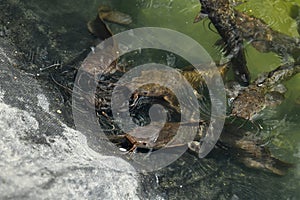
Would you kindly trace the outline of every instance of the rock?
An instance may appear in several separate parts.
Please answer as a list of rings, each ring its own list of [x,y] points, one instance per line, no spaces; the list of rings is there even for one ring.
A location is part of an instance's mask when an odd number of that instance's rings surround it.
[[[56,100],[60,96],[53,91],[47,91],[47,87],[41,87],[41,83],[31,75],[19,70],[14,66],[21,65],[15,58],[18,53],[7,39],[0,38],[0,155],[0,199],[54,199],[58,198],[63,199],[138,199],[137,193],[138,181],[136,172],[128,163],[120,158],[102,155],[94,151],[88,147],[85,136],[79,132],[67,126],[54,114],[56,110],[61,110]]]

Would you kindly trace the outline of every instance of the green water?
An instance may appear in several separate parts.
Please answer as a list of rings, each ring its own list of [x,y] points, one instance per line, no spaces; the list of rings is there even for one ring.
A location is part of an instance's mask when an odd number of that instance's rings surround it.
[[[122,11],[131,15],[134,20],[133,27],[151,26],[169,28],[186,34],[200,43],[217,62],[221,57],[219,49],[213,45],[219,37],[217,34],[210,30],[208,26],[209,21],[205,20],[195,24],[192,21],[200,9],[199,0],[150,0],[146,1],[140,0],[131,0],[123,1],[113,0],[113,6]],[[267,110],[264,120],[265,126],[262,134],[267,136],[275,136],[272,140],[269,146],[274,155],[284,160],[294,163],[300,163],[300,82],[300,75],[297,75],[290,80],[284,83],[288,87],[288,91],[285,95],[286,99],[281,105],[274,109]],[[252,0],[238,6],[238,9],[262,19],[270,25],[273,29],[294,37],[299,37],[295,20],[290,17],[290,12],[291,6],[296,4],[300,5],[300,1],[269,0]],[[246,44],[247,63],[253,77],[262,72],[269,71],[280,65],[281,61],[279,57],[273,53],[260,53],[251,46]],[[282,181],[282,187],[289,187],[300,188],[300,168],[297,166],[289,172],[293,175],[279,179],[278,182]],[[286,181],[292,177],[292,181]],[[267,184],[262,187],[268,187]]]

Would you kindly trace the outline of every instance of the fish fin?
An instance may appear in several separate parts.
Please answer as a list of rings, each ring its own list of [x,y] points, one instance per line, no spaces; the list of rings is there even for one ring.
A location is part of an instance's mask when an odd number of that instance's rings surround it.
[[[132,17],[127,14],[117,11],[111,9],[110,7],[106,6],[101,6],[98,8],[99,18],[101,19],[110,22],[118,24],[127,25],[131,23],[132,23]]]
[[[254,144],[255,145],[251,145],[245,146],[248,148],[246,149],[242,149],[245,151],[240,151],[241,155],[239,155],[243,164],[244,164],[248,167],[258,169],[264,170],[272,173],[278,175],[282,176],[285,175],[290,168],[294,167],[294,164],[282,161],[274,157],[271,153],[268,148]]]
[[[265,163],[265,168],[271,172],[277,175],[278,175],[282,176],[286,174],[288,170],[289,169],[294,167],[294,164],[282,161],[276,158],[272,157],[271,158],[270,156],[269,161],[266,165]]]
[[[201,10],[195,17],[194,19],[194,23],[196,23],[202,20],[203,19],[207,18],[208,16],[208,15],[205,11]]]
[[[213,44],[216,46],[225,46],[225,44],[226,44],[222,38],[220,39],[219,39]]]
[[[98,16],[93,20],[88,22],[87,26],[89,31],[94,35],[102,40],[104,40],[112,36],[111,30],[109,28]]]

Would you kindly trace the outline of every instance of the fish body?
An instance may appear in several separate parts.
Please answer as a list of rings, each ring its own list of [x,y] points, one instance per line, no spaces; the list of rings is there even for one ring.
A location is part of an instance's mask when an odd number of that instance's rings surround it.
[[[208,17],[220,35],[223,41],[224,45],[224,50],[225,56],[227,56],[230,60],[234,74],[236,79],[241,85],[245,86],[249,85],[250,81],[250,75],[249,71],[247,67],[246,57],[244,52],[243,41],[243,36],[237,25],[235,11],[229,0],[200,0],[201,5],[201,9],[200,13]]]
[[[287,91],[281,83],[288,80],[296,74],[300,72],[300,65],[282,65],[271,71],[270,72],[261,74],[256,80],[247,87],[242,88],[237,92],[231,92],[231,94],[235,94],[237,96],[232,97],[231,104],[231,115],[251,120],[256,117],[258,113],[262,111],[265,107],[279,105],[284,99],[284,93]]]

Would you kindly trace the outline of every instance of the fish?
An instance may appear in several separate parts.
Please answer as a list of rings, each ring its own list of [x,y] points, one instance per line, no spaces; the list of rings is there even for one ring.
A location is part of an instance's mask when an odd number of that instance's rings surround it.
[[[208,17],[214,25],[222,38],[221,42],[217,42],[216,44],[221,44],[230,47],[239,47],[243,40],[252,45],[257,50],[262,53],[271,52],[276,53],[285,63],[289,62],[290,57],[293,59],[295,64],[300,64],[300,37],[293,37],[272,29],[264,20],[235,9],[236,2],[228,0],[213,1],[200,0],[201,5],[204,6],[196,17],[194,22],[197,22],[204,18]],[[300,9],[298,5],[293,5],[290,10],[290,17],[296,20],[298,33],[300,33]],[[215,18],[224,15],[223,20],[218,20]],[[236,41],[229,40],[232,36],[236,36]],[[204,10],[209,6],[214,8],[207,11]],[[242,58],[239,62],[247,63]],[[228,36],[226,36],[227,33],[221,30],[228,30]],[[213,12],[210,15],[206,12]],[[230,49],[226,49],[224,50],[230,51]],[[223,5],[223,8],[219,8]],[[227,44],[233,44],[230,46]]]
[[[282,84],[283,82],[288,80],[300,72],[300,66],[298,65],[284,64],[269,72],[260,74],[258,78],[256,79],[247,87],[242,88],[238,91],[232,91],[227,94],[234,94],[235,96],[228,97],[231,98],[230,104],[231,110],[231,116],[241,117],[249,120],[253,120],[265,107],[273,106],[273,107],[282,103],[284,99],[284,94],[286,91],[285,87]]]
[[[299,64],[300,60],[299,56],[300,50],[300,42],[299,38],[290,36],[280,32],[272,29],[265,21],[254,16],[249,16],[248,14],[241,12],[237,10],[234,10],[236,17],[236,24],[238,28],[242,34],[243,39],[250,43],[254,48],[260,52],[264,53],[269,52],[273,52],[277,54],[284,62],[288,62],[288,58],[291,57],[294,59],[295,64]]]
[[[98,12],[95,19],[88,22],[87,26],[89,31],[94,35],[102,40],[104,40],[110,38],[113,34],[106,22],[117,23],[115,24],[126,25],[132,23],[132,19],[130,15],[114,10],[113,10],[108,6],[104,5],[100,5],[98,9]]]
[[[244,48],[243,41],[243,36],[240,30],[237,25],[235,11],[229,0],[200,0],[201,8],[200,14],[195,17],[195,23],[204,17],[208,17],[214,26],[221,37],[224,44],[223,51],[225,56],[229,58],[235,77],[235,78],[241,85],[245,86],[249,85],[251,79],[247,64]]]

